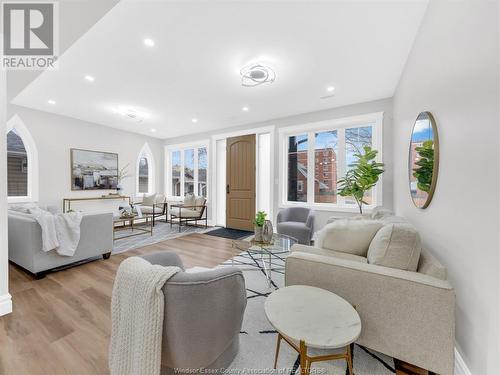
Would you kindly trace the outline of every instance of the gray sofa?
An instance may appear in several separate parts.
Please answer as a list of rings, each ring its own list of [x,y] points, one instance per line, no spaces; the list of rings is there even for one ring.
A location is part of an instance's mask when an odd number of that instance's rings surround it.
[[[362,333],[356,343],[439,374],[453,375],[454,361],[455,313],[455,291],[446,278],[446,269],[437,259],[420,247],[420,239],[414,228],[402,218],[383,213],[375,219],[367,217],[356,217],[353,221],[337,220],[320,231],[315,246],[295,245],[286,262],[285,285],[310,285],[332,291],[356,306],[362,321]],[[368,246],[364,249],[360,246],[364,237],[368,239]],[[360,228],[366,228],[361,234]],[[357,249],[351,252],[350,247]]]
[[[36,220],[29,214],[17,211],[9,210],[8,215],[8,240],[9,260],[19,266],[35,275],[38,278],[43,277],[47,271],[101,255],[105,258],[108,258],[113,248],[113,218],[112,213],[92,214],[84,214],[81,224],[81,235],[78,247],[74,256],[68,257],[57,254],[55,250],[47,252],[42,251],[42,231],[40,226]]]
[[[300,244],[308,245],[311,243],[311,239],[314,232],[314,223],[315,215],[313,210],[303,207],[291,207],[280,210],[277,216],[277,232],[281,234],[287,235],[297,239]]]
[[[241,270],[235,267],[228,267],[196,273],[179,272],[167,281],[163,288],[166,300],[164,313],[162,353],[162,367],[161,374],[172,374],[180,372],[192,373],[193,370],[227,368],[237,354],[239,347],[239,336],[247,301],[245,283]],[[162,252],[142,256],[151,263],[166,266],[177,266],[184,270],[182,262],[177,254],[170,252]]]

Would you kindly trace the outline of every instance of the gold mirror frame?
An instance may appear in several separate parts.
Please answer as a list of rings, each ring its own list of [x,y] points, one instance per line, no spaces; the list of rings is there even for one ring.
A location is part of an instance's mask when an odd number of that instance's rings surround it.
[[[413,126],[410,138],[409,148],[408,165],[408,176],[409,184],[410,196],[414,205],[419,209],[423,209],[427,208],[430,204],[433,198],[434,193],[436,188],[438,175],[439,165],[439,138],[437,129],[436,122],[433,116],[430,112],[425,111],[420,113],[417,117]],[[416,202],[412,194],[411,183],[412,171],[413,173],[412,164],[412,140],[415,129],[416,124],[419,118],[424,117],[422,116],[427,116],[431,124],[433,134],[434,148],[434,160],[433,167],[431,184],[426,200],[423,205],[419,206]]]

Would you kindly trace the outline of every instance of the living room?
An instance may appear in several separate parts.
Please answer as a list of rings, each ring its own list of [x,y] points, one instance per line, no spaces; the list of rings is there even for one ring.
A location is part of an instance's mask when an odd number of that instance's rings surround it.
[[[436,0],[352,2],[334,1],[260,1],[208,2],[202,1],[62,0],[28,4],[15,1],[2,3],[1,130],[7,135],[0,140],[0,230],[0,374],[153,374],[221,372],[363,374],[500,374],[499,281],[499,209],[500,31],[500,4],[492,0]],[[50,53],[39,52],[50,44]]]

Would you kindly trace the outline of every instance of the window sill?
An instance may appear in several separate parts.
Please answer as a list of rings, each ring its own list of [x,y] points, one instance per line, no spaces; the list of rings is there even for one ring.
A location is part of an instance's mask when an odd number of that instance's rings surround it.
[[[359,208],[350,206],[338,206],[334,205],[322,204],[315,203],[311,204],[300,202],[294,203],[296,202],[288,202],[280,204],[279,208],[302,207],[310,208],[317,211],[334,212],[338,212],[355,213],[359,214]],[[369,206],[363,206],[363,213],[370,213],[375,206],[371,205]]]
[[[37,200],[31,197],[8,197],[8,204],[23,203],[37,203]]]

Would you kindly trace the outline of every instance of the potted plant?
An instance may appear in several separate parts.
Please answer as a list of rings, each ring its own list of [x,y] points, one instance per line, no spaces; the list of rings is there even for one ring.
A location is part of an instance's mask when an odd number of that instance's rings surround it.
[[[258,242],[262,242],[263,240],[262,235],[263,227],[266,221],[266,218],[267,214],[263,211],[258,211],[253,221],[254,227],[254,231],[255,235],[254,237],[254,241]]]
[[[130,164],[126,164],[125,166],[118,171],[117,178],[117,184],[116,189],[119,194],[123,188],[121,184],[122,181],[130,176],[127,169],[129,165]]]
[[[352,196],[358,205],[360,214],[362,214],[363,204],[367,204],[364,200],[365,193],[371,189],[377,184],[379,177],[384,171],[384,164],[374,161],[379,151],[373,150],[368,146],[364,146],[364,154],[359,153],[353,154],[358,160],[349,166],[353,169],[348,170],[344,178],[338,181],[339,187],[339,195],[344,196]]]

